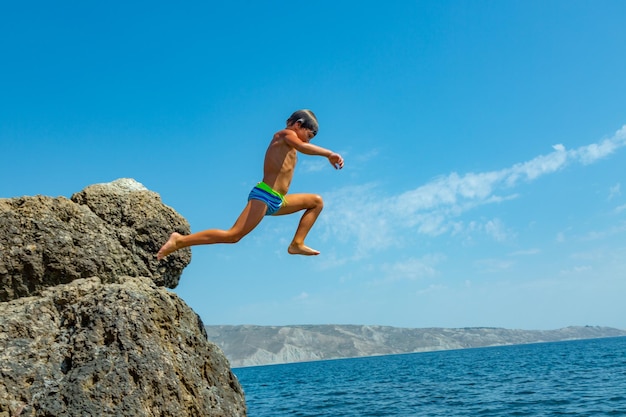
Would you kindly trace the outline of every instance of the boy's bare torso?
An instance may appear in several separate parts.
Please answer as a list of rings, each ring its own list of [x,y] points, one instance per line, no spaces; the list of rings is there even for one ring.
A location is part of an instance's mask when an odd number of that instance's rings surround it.
[[[293,147],[289,145],[285,139],[287,135],[296,135],[292,130],[284,129],[275,133],[269,145],[265,155],[263,181],[276,191],[284,195],[288,192],[293,176],[297,160],[297,150]]]

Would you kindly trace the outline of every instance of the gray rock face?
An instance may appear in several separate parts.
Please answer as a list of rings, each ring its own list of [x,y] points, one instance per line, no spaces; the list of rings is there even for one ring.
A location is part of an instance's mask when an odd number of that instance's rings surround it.
[[[136,181],[129,179],[121,179],[111,183],[93,185],[72,196],[71,200],[63,197],[54,198],[42,196],[0,199],[0,302],[37,294],[44,288],[70,282],[76,279],[98,276],[105,282],[116,282],[119,276],[142,276],[151,278],[156,284],[172,288],[176,287],[183,269],[191,260],[191,250],[180,250],[159,263],[154,256],[172,231],[189,234],[189,226],[184,218],[162,203],[159,195],[146,189]]]
[[[28,416],[47,417],[153,416],[166,417],[206,416],[233,417],[247,416],[243,392],[222,351],[209,341],[200,318],[175,294],[162,287],[176,287],[183,269],[190,261],[190,250],[180,250],[159,263],[154,256],[171,232],[190,233],[186,220],[161,202],[160,197],[132,179],[121,179],[108,184],[91,185],[69,199],[42,196],[0,199],[0,417]]]
[[[173,293],[156,287],[149,278],[120,277],[124,282],[120,284],[104,284],[97,278],[83,279],[43,290],[41,296],[24,298],[0,304],[0,416],[171,416],[246,416],[242,390],[220,350],[207,340],[199,317]]]

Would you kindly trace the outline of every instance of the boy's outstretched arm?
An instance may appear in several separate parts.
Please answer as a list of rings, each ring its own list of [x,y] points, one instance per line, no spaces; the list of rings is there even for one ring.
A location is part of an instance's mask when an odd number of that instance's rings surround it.
[[[294,133],[285,135],[285,141],[299,152],[307,155],[320,156],[326,157],[335,169],[342,169],[344,165],[344,160],[339,154],[325,148],[303,141]]]

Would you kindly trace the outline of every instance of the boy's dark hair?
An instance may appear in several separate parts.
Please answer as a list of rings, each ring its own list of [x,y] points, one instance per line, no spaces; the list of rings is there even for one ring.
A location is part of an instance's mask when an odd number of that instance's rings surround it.
[[[302,109],[294,112],[287,120],[287,126],[290,126],[297,122],[300,122],[302,127],[310,130],[317,134],[318,128],[319,128],[317,119],[314,113],[310,110],[306,109]]]

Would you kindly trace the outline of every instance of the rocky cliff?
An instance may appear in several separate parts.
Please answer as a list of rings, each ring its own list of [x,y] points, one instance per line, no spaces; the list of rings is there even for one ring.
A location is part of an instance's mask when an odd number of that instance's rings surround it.
[[[92,185],[68,199],[42,196],[0,199],[0,417],[27,416],[246,416],[243,391],[221,350],[209,341],[200,318],[177,296],[163,287],[174,288],[191,256],[189,250],[179,251],[158,263],[154,255],[172,230],[189,233],[188,223],[172,209],[162,204],[160,197],[133,180],[123,179],[106,184]]]
[[[0,199],[0,302],[40,293],[43,288],[71,282],[76,279],[97,276],[105,282],[118,282],[121,276],[141,276],[151,278],[157,285],[175,288],[184,267],[191,261],[190,251],[180,251],[161,262],[157,262],[154,255],[172,231],[189,233],[189,224],[172,209],[162,204],[160,197],[132,179],[121,179],[111,183],[92,185],[75,194],[69,199],[62,197],[54,198],[42,196]]]
[[[276,326],[251,326],[206,326],[209,337],[223,349],[233,366],[237,367],[343,358],[407,353],[480,347],[620,336],[626,336],[626,331],[612,328],[592,326],[579,326],[547,331],[517,330],[498,328],[463,328],[457,329],[435,328],[425,328],[417,329],[382,326],[342,325]]]

